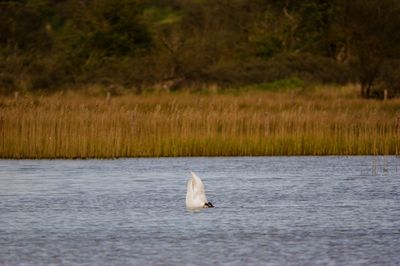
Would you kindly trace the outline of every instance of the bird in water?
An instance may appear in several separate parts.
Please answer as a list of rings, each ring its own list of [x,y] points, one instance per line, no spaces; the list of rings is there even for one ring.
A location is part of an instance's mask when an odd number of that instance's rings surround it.
[[[195,173],[191,172],[192,177],[188,180],[187,185],[186,203],[186,207],[189,209],[210,208],[214,207],[212,203],[208,201],[205,194],[204,185],[202,181]]]

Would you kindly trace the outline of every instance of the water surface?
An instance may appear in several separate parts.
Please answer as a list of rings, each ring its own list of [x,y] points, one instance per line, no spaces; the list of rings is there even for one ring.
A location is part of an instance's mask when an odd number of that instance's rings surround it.
[[[92,160],[0,160],[0,265],[261,265],[400,265],[400,159],[396,157],[358,157],[255,157]],[[204,181],[208,198],[217,207],[194,213],[185,209],[186,182],[190,171],[195,171]]]

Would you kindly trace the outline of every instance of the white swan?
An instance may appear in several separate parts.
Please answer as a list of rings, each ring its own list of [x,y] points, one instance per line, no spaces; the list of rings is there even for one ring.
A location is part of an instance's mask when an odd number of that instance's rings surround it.
[[[188,180],[187,184],[186,205],[187,208],[190,209],[207,208],[214,207],[212,203],[208,201],[205,194],[204,185],[200,178],[195,174],[196,173],[191,172],[192,177]]]

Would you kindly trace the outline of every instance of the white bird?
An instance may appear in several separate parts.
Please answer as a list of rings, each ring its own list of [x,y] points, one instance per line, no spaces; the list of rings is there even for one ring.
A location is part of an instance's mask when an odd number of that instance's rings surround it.
[[[212,203],[208,201],[205,194],[204,185],[200,178],[195,174],[196,173],[191,172],[192,177],[188,180],[187,185],[186,203],[186,207],[189,209],[208,208],[214,207]]]

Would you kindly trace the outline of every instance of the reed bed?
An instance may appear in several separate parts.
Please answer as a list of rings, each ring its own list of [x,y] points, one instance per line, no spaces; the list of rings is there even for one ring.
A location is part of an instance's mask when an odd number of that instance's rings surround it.
[[[244,92],[237,95],[229,94],[216,94],[206,95],[183,93],[174,94],[168,93],[141,95],[126,95],[112,98],[110,102],[104,97],[91,97],[74,94],[64,94],[41,97],[0,98],[0,158],[107,158],[130,157],[191,156],[250,156],[273,155],[379,155],[400,154],[400,99],[384,101],[359,99],[353,86],[338,88],[323,88],[315,89],[310,92]]]

